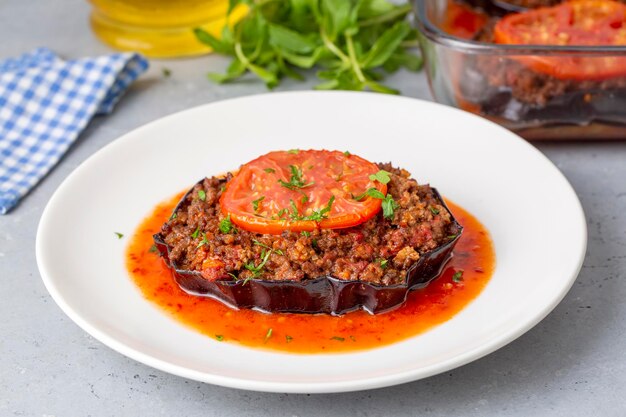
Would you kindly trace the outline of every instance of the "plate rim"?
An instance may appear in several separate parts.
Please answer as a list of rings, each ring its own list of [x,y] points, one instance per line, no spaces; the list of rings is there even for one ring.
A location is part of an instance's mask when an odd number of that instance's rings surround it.
[[[498,334],[479,346],[444,360],[425,366],[388,374],[366,378],[316,382],[273,381],[225,376],[192,369],[157,358],[131,347],[100,330],[74,310],[54,283],[43,260],[42,230],[51,215],[52,208],[62,192],[74,178],[81,175],[94,159],[103,157],[129,141],[140,131],[175,118],[182,114],[218,106],[226,102],[254,100],[262,100],[266,97],[310,95],[319,96],[360,96],[381,97],[377,93],[336,91],[328,92],[306,91],[291,91],[256,94],[216,101],[196,106],[169,114],[137,127],[119,136],[95,152],[78,165],[63,181],[52,194],[43,211],[37,226],[35,248],[37,265],[44,285],[56,303],[67,316],[83,330],[108,347],[125,356],[156,369],[185,378],[226,387],[262,392],[291,393],[338,393],[380,388],[418,380],[454,369],[481,358],[510,343],[530,330],[546,317],[563,299],[569,291],[579,274],[584,261],[588,240],[588,233],[585,214],[581,202],[569,181],[553,162],[528,142],[512,132],[488,120],[461,110],[430,101],[395,95],[392,100],[401,100],[409,102],[420,102],[424,105],[438,107],[439,111],[461,113],[465,117],[475,118],[497,130],[504,136],[502,140],[516,141],[529,149],[539,158],[550,165],[577,202],[576,207],[571,207],[576,213],[581,229],[581,245],[576,266],[558,294],[531,317],[526,319],[522,325]],[[286,352],[272,352],[274,353],[294,355]],[[304,357],[308,355],[295,354]],[[351,351],[343,354],[350,355]]]

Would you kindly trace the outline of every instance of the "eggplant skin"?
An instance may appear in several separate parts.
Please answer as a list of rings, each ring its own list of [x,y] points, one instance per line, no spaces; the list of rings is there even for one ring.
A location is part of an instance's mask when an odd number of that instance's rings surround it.
[[[195,296],[213,298],[235,309],[253,309],[268,313],[277,312],[342,315],[351,311],[362,309],[371,314],[378,314],[393,310],[403,305],[410,291],[426,287],[434,279],[440,275],[447,262],[451,259],[454,247],[462,235],[462,227],[452,215],[452,221],[458,228],[459,232],[455,238],[430,251],[421,254],[416,263],[409,268],[404,283],[388,286],[356,280],[344,280],[328,275],[301,281],[255,279],[245,280],[221,279],[210,281],[204,278],[199,271],[194,271],[181,269],[169,259],[170,248],[165,242],[161,232],[153,236],[156,247],[170,269],[176,282],[183,291]],[[433,193],[440,204],[447,208],[438,191],[433,187]],[[176,212],[186,200],[186,194],[174,211]]]

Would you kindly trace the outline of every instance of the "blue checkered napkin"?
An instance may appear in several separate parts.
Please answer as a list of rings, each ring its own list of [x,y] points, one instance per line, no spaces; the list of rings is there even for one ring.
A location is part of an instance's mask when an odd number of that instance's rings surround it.
[[[47,48],[41,48],[16,58],[0,61],[0,214],[5,214],[34,186],[41,180],[60,159],[94,115],[110,113],[117,102],[131,83],[148,68],[147,60],[136,54],[116,54],[92,58],[63,61]]]

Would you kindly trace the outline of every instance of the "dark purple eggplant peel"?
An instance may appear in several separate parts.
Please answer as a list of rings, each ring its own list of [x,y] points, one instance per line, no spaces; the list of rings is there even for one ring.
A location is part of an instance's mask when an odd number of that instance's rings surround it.
[[[426,287],[434,279],[440,275],[444,267],[452,256],[452,251],[462,233],[462,226],[451,216],[459,231],[455,238],[430,251],[420,254],[420,258],[409,269],[404,283],[395,285],[382,285],[356,280],[342,280],[329,275],[300,281],[252,279],[247,280],[221,279],[210,281],[203,277],[199,271],[180,269],[176,263],[171,261],[169,256],[170,248],[165,242],[161,233],[154,234],[154,242],[159,252],[172,272],[178,286],[190,295],[213,298],[233,308],[255,309],[263,312],[320,313],[339,315],[361,308],[371,314],[376,314],[390,311],[403,305],[410,291]],[[184,208],[188,201],[187,195],[193,191],[193,187],[179,202],[174,211]],[[434,196],[442,206],[447,207],[437,190],[433,188]]]

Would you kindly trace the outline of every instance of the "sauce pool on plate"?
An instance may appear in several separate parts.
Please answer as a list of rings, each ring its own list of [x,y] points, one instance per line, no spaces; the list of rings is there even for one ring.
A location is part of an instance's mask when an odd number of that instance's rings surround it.
[[[375,315],[362,311],[351,312],[340,317],[319,314],[263,313],[251,310],[235,310],[213,299],[189,295],[178,287],[171,273],[154,248],[152,237],[169,217],[182,194],[160,205],[144,220],[133,235],[127,250],[127,268],[132,279],[147,299],[170,314],[173,318],[222,343],[232,342],[251,347],[301,353],[343,352],[375,348],[410,338],[450,319],[478,296],[489,280],[495,267],[495,253],[488,232],[476,218],[460,207],[448,201],[448,206],[464,229],[463,234],[454,250],[454,256],[444,269],[443,273],[426,287],[412,292],[403,306],[391,312]]]

